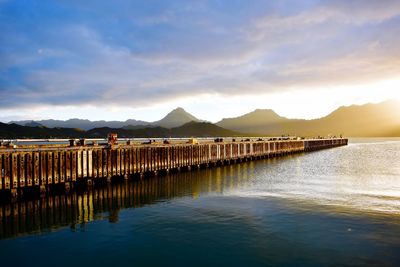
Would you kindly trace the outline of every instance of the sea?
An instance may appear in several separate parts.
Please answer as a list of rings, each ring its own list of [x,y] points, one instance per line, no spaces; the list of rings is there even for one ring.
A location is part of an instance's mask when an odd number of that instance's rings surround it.
[[[254,161],[188,172],[172,173],[165,176],[131,180],[59,195],[50,195],[45,198],[0,203],[0,266],[163,266],[400,266],[400,139],[366,138],[352,138],[348,146],[307,153]]]

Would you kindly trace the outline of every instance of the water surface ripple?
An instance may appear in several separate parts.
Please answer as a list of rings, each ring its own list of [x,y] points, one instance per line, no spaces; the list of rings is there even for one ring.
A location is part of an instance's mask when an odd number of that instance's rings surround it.
[[[348,146],[304,154],[251,162],[197,171],[176,174],[98,188],[88,192],[73,192],[68,195],[57,195],[42,199],[26,200],[21,202],[0,204],[1,215],[0,240],[0,257],[4,266],[11,264],[18,266],[99,266],[120,265],[143,266],[365,266],[400,266],[400,139],[353,139]]]

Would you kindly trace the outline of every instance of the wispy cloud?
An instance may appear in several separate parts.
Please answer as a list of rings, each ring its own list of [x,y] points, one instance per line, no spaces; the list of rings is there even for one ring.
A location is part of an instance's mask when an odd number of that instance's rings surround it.
[[[211,93],[226,95],[255,94],[293,90],[297,88],[324,88],[336,85],[356,84],[368,80],[375,81],[397,78],[400,71],[400,1],[265,1],[254,2],[240,1],[49,1],[41,0],[22,5],[17,1],[0,1],[0,109],[47,105],[117,105],[144,106],[182,97]]]

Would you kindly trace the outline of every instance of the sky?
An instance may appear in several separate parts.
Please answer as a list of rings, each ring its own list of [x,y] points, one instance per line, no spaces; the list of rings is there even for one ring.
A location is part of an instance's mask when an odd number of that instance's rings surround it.
[[[383,101],[387,99],[400,99],[400,0],[342,0],[328,1],[306,0],[291,1],[243,0],[168,0],[84,0],[0,0],[0,121],[27,119],[59,119],[78,118],[96,120],[116,120],[137,119],[149,121],[157,120],[176,107],[182,107],[197,117],[214,122],[226,117],[234,117],[258,109],[274,109],[278,114],[291,118],[316,118],[327,115],[339,106]]]

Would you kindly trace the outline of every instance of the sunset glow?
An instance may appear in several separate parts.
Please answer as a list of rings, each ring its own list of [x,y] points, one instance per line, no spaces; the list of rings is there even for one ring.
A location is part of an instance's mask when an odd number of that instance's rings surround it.
[[[173,267],[314,266],[400,266],[400,0],[0,0],[0,257],[2,266],[80,267],[149,266]]]
[[[305,1],[282,3],[270,1],[256,1],[251,4],[239,1],[152,1],[148,3],[144,1],[35,1],[24,2],[3,0],[0,4],[0,28],[2,35],[0,42],[0,121],[6,122],[17,119],[66,119],[75,117],[94,120],[125,120],[131,118],[150,121],[159,119],[172,109],[181,106],[200,118],[215,122],[225,117],[237,116],[256,109],[273,109],[282,116],[293,118],[317,118],[328,114],[340,106],[382,101],[388,99],[399,99],[400,67],[399,37],[400,5],[399,1]]]

